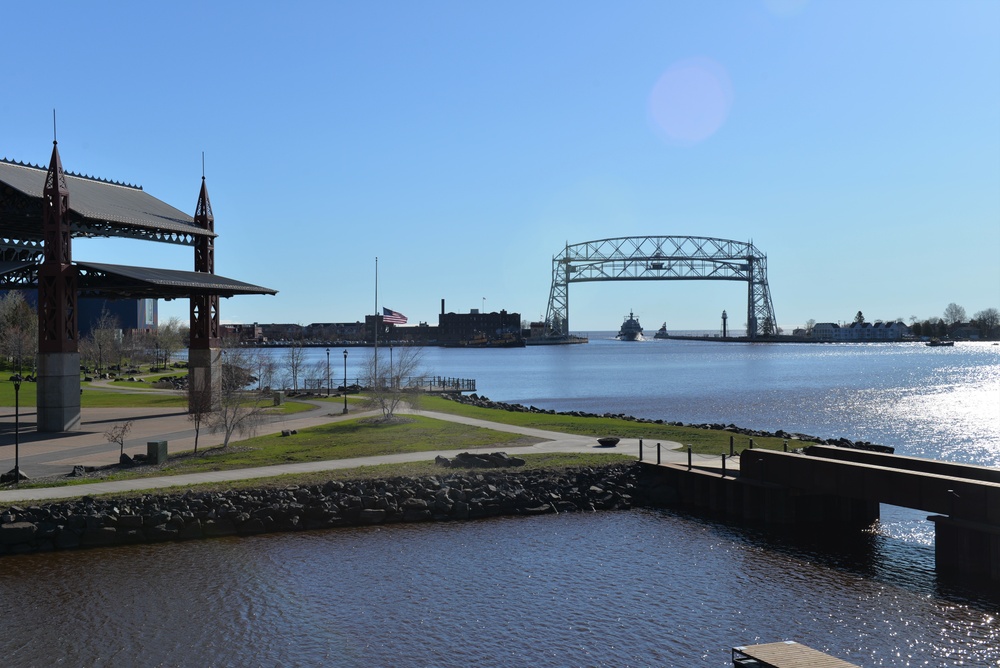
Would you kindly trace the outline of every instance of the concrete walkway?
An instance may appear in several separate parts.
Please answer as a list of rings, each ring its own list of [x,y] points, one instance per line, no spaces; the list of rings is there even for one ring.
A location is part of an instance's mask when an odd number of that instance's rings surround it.
[[[194,430],[183,409],[84,409],[81,431],[57,435],[34,432],[34,408],[21,412],[20,467],[29,477],[69,473],[74,465],[101,466],[118,462],[119,446],[107,442],[104,433],[108,427],[126,420],[134,420],[125,449],[127,454],[146,453],[146,442],[167,440],[171,453],[194,449]],[[300,463],[94,483],[59,487],[0,490],[0,504],[46,499],[75,498],[83,496],[195,485],[393,463],[433,460],[438,455],[452,458],[460,449]],[[615,448],[601,448],[593,437],[520,427],[437,412],[411,411],[416,415],[527,436],[540,440],[535,445],[503,448],[509,455],[555,452],[604,452],[639,456],[639,439],[623,439]],[[299,429],[374,414],[355,410],[343,416],[341,404],[315,401],[310,411],[276,417],[258,433],[278,433],[287,429]],[[14,469],[14,448],[11,430],[5,430],[0,437],[0,472]],[[663,441],[660,450],[661,461],[681,463],[688,460],[679,443]],[[204,428],[199,437],[199,449],[222,444],[222,434],[209,434]],[[643,459],[648,462],[657,461],[656,442],[645,441]],[[13,409],[0,408],[0,421],[13,427]],[[482,449],[496,452],[496,447]]]

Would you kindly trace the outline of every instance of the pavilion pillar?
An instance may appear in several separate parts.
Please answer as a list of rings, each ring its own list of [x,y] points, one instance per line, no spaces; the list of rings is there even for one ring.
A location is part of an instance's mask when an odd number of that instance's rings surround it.
[[[78,339],[76,271],[72,264],[70,224],[68,218],[69,192],[55,140],[43,194],[43,261],[38,270],[38,285],[39,351],[36,395],[37,411],[37,430],[41,432],[59,432],[77,429],[81,422],[80,358],[78,348]]]
[[[221,394],[222,370],[219,310],[219,295],[199,294],[190,297],[190,342],[188,362],[189,370],[189,412],[202,412],[217,409]],[[203,176],[194,222],[209,233],[198,238],[195,243],[194,268],[196,272],[214,273],[214,219],[205,181]]]

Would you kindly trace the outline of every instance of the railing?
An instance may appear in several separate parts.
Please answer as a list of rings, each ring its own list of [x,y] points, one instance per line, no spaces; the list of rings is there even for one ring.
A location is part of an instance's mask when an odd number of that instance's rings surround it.
[[[392,386],[398,389],[414,390],[424,392],[476,392],[476,379],[470,379],[436,376],[412,376],[394,378],[391,382]],[[309,391],[323,391],[326,387],[326,378],[306,378],[302,389]],[[363,391],[368,388],[359,378],[355,378],[349,388],[359,387]],[[342,383],[331,378],[331,384],[337,385],[332,389],[339,391],[343,389]],[[380,383],[381,387],[386,388],[390,386],[389,378],[382,378]]]

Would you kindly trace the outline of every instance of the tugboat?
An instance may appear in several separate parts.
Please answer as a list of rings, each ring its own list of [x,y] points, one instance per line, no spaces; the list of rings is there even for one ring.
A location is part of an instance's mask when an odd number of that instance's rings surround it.
[[[937,338],[933,338],[925,343],[926,346],[933,347],[950,347],[954,346],[954,341],[948,340],[942,340]]]
[[[616,338],[623,341],[635,341],[641,338],[643,330],[638,320],[631,311],[629,315],[625,317],[624,321]]]
[[[670,337],[666,329],[666,323],[664,322],[660,329],[655,333],[654,338],[657,339],[666,339]]]

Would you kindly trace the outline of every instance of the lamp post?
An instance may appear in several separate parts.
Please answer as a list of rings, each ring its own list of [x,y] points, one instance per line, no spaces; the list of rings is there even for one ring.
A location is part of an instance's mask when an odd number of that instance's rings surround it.
[[[326,385],[327,389],[327,397],[331,396],[330,395],[330,390],[331,386],[330,379],[330,349],[326,347],[327,369],[327,379],[326,377],[327,383]]]
[[[19,486],[20,477],[19,462],[19,392],[22,380],[19,372],[14,378],[13,382],[15,393],[15,465],[14,469],[15,485]]]
[[[344,367],[344,401],[343,414],[348,414],[347,397],[347,364],[348,352],[345,348],[343,351]]]

